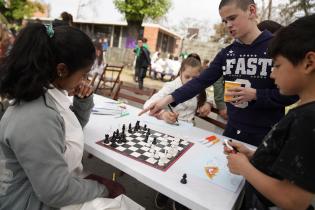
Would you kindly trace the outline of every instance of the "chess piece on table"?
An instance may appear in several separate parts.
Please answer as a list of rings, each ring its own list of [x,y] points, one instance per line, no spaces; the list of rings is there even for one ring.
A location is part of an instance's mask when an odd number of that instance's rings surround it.
[[[157,139],[158,138],[154,137],[152,144],[155,145],[157,144]]]
[[[179,181],[183,184],[186,184],[187,182],[187,177],[186,173],[184,173],[181,180]]]
[[[123,124],[122,129],[122,133],[125,133],[125,124]]]
[[[147,125],[145,124],[143,129],[144,129],[145,132],[147,129]]]
[[[110,135],[106,134],[105,135],[104,143],[107,144],[111,141],[109,141],[109,136]]]

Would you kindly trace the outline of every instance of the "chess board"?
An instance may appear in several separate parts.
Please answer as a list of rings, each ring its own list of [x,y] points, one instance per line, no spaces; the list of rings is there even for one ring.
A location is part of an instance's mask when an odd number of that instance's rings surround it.
[[[159,158],[152,157],[150,150],[152,147],[145,142],[146,130],[140,126],[140,129],[131,133],[125,131],[127,142],[120,145],[115,145],[114,147],[109,144],[105,144],[103,140],[97,141],[96,143],[101,146],[119,153],[133,159],[160,170],[165,171],[169,168],[188,150],[193,146],[193,143],[187,141],[182,139],[177,139],[179,142],[177,147],[178,151],[176,155],[168,158],[167,159],[162,166],[158,164]],[[149,142],[153,140],[155,136],[157,141],[155,145],[155,151],[160,155],[165,154],[172,146],[172,142],[177,138],[151,129],[151,133],[149,137]]]

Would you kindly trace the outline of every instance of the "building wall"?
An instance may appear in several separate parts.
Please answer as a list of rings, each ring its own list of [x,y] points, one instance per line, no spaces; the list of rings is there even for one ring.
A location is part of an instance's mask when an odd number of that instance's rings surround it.
[[[144,27],[144,34],[143,36],[148,39],[148,42],[147,43],[151,52],[155,52],[156,50],[156,48],[158,36],[159,29],[155,27]]]
[[[207,42],[195,40],[190,40],[184,39],[182,45],[182,52],[192,53],[196,53],[199,54],[202,60],[207,59],[211,61],[215,56],[225,45],[218,42]]]

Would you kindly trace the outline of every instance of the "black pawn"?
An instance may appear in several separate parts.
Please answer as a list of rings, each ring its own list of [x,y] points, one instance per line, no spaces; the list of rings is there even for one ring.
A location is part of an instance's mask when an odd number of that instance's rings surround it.
[[[145,124],[143,129],[144,129],[145,132],[147,129],[147,125]]]
[[[109,136],[110,135],[106,134],[105,135],[104,143],[107,144],[109,143]]]
[[[150,128],[148,128],[147,131],[147,135],[148,135],[152,134],[150,132]]]
[[[123,133],[121,139],[122,142],[125,143],[127,142],[125,133]]]
[[[187,182],[187,177],[186,173],[184,173],[181,180],[179,181],[183,184],[186,184]]]
[[[125,133],[125,124],[123,124],[122,129],[122,133]]]
[[[156,145],[157,143],[157,138],[155,136],[152,142],[153,145]]]
[[[144,141],[146,144],[148,141],[149,135],[146,135]]]

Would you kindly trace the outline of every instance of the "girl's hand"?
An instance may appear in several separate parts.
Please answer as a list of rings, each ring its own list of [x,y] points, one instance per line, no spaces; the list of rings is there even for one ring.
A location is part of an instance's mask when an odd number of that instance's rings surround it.
[[[174,124],[175,123],[177,119],[179,114],[177,113],[170,112],[166,111],[165,111],[161,113],[160,118],[166,122],[172,124]]]
[[[244,173],[251,164],[248,159],[246,155],[242,153],[237,153],[235,154],[229,154],[227,157],[228,163],[227,165],[231,173],[239,175],[243,175]]]
[[[204,105],[198,108],[197,112],[199,115],[204,117],[209,115],[211,111],[211,107],[210,103],[206,102]]]
[[[229,140],[228,143],[228,144],[236,149],[238,153],[242,153],[243,154],[249,159],[251,158],[254,153],[254,152],[255,151],[251,150],[245,146],[241,143],[236,141]],[[234,154],[233,150],[230,150],[224,143],[224,153],[228,155],[232,154],[233,152]]]
[[[93,86],[88,83],[88,81],[82,80],[78,86],[72,91],[69,91],[68,95],[71,96],[73,95],[78,97],[81,98],[85,98],[89,96],[93,93]]]
[[[231,88],[227,89],[225,95],[230,96],[234,97],[233,98],[231,101],[232,104],[235,105],[239,105],[245,102],[250,102],[248,101],[256,100],[256,89],[247,87],[233,87],[235,88]]]

